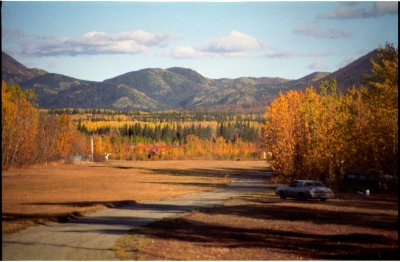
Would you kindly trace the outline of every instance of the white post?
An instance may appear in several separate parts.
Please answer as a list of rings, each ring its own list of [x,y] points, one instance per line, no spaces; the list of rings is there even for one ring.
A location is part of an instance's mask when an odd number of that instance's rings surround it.
[[[91,138],[91,161],[94,161],[94,140],[92,135]]]
[[[100,138],[99,144],[100,142],[100,157],[102,154],[102,140],[100,135],[99,140]]]

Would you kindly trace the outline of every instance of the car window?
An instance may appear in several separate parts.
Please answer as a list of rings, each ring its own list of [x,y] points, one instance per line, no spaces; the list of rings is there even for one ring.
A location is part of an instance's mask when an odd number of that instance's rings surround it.
[[[318,182],[314,182],[313,185],[314,186],[322,187],[324,185],[322,183]]]
[[[288,186],[292,187],[296,187],[298,183],[298,181],[294,181]]]
[[[313,183],[309,182],[307,182],[306,181],[305,186],[313,186]]]

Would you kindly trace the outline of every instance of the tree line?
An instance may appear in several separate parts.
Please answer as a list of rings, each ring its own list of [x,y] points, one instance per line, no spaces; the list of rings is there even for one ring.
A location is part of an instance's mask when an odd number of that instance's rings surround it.
[[[93,109],[71,108],[58,108],[56,109],[47,109],[48,114],[53,114],[78,115],[78,118],[82,118],[79,116],[85,115],[92,121],[107,121],[114,120],[125,121],[134,120],[146,122],[188,122],[215,121],[219,123],[224,123],[234,121],[248,121],[262,123],[264,122],[263,113],[244,114],[232,113],[210,112],[206,112],[182,110],[169,110],[158,112],[151,112],[135,110],[125,110],[103,109]]]
[[[24,91],[16,84],[9,86],[2,80],[1,90],[2,94],[2,169],[17,166],[41,163],[63,159],[73,155],[80,154],[84,152],[85,137],[78,131],[67,115],[51,115],[41,112],[35,105],[35,96],[33,91],[28,89]]]
[[[379,49],[377,59],[371,60],[372,66],[371,73],[365,77],[363,86],[350,88],[346,94],[341,94],[336,91],[336,80],[321,82],[320,93],[310,87],[302,91],[288,91],[284,96],[281,92],[267,109],[265,114],[266,122],[264,126],[264,140],[272,166],[288,181],[295,178],[316,179],[340,189],[345,174],[349,172],[373,172],[379,174],[398,175],[398,49],[389,43],[383,48]]]
[[[187,137],[190,135],[194,135],[203,140],[211,140],[215,141],[216,138],[223,137],[228,142],[235,142],[239,139],[248,142],[259,142],[261,134],[261,127],[252,125],[250,122],[243,122],[237,121],[234,123],[222,123],[218,125],[207,122],[198,123],[194,122],[183,124],[179,122],[173,123],[163,123],[132,122],[116,122],[107,121],[99,123],[99,122],[78,122],[78,129],[83,133],[88,134],[94,134],[111,136],[144,137],[149,139],[154,143],[162,140],[168,144],[176,143],[183,144],[187,143]]]
[[[121,112],[105,111],[80,111],[80,114],[70,109],[48,110],[39,109],[35,102],[35,93],[31,90],[23,90],[16,84],[10,86],[2,80],[2,168],[44,163],[51,161],[79,159],[87,159],[104,160],[104,153],[111,153],[110,159],[125,159],[148,160],[148,152],[133,150],[125,146],[129,144],[140,145],[168,145],[175,144],[186,145],[184,150],[171,149],[159,153],[154,159],[258,159],[260,155],[258,146],[261,134],[261,125],[258,121],[256,115],[246,115],[195,113],[178,113],[170,112],[153,114],[144,112],[135,112],[129,115],[120,115]],[[91,139],[94,139],[94,156],[91,155]],[[115,118],[119,121],[102,121],[110,117]],[[93,121],[93,113],[96,113],[97,120]],[[198,121],[193,119],[203,119]]]

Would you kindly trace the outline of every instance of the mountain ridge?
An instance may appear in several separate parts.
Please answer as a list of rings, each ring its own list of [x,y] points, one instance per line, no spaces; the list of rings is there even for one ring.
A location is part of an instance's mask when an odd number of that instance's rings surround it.
[[[337,79],[337,90],[340,92],[345,92],[345,90],[353,86],[358,86],[362,85],[364,75],[370,73],[372,66],[370,60],[377,57],[378,53],[377,49],[376,49],[354,60],[345,66],[326,76],[319,81],[325,81],[331,79]],[[318,82],[314,81],[313,86],[318,89],[319,85]]]
[[[2,79],[9,83],[18,83],[23,89],[30,88],[34,89],[38,98],[39,107],[46,108],[76,107],[83,108],[101,108],[131,110],[137,109],[146,110],[185,109],[231,111],[242,112],[263,111],[268,104],[281,92],[285,92],[289,90],[300,90],[311,85],[315,88],[319,88],[319,82],[335,77],[338,81],[338,90],[344,93],[348,83],[361,83],[363,75],[369,71],[371,67],[369,62],[372,57],[376,56],[376,49],[333,73],[325,72],[314,72],[298,79],[287,79],[276,77],[248,77],[211,79],[204,76],[192,69],[180,67],[160,68],[146,68],[125,73],[100,82],[83,80],[59,74],[51,73],[38,69],[30,69],[2,51]]]
[[[33,68],[29,68],[22,64],[6,53],[2,51],[2,77],[6,82],[11,84],[15,83],[19,83],[35,77],[38,76],[43,75],[48,73],[45,70]],[[7,76],[5,80],[4,76]]]

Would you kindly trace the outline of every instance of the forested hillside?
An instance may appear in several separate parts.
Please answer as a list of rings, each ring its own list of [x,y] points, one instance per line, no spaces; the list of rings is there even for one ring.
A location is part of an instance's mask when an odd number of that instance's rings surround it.
[[[296,80],[292,80],[274,77],[245,77],[234,79],[213,79],[207,78],[191,69],[175,67],[166,69],[150,68],[129,72],[101,82],[81,80],[58,74],[48,73],[42,70],[32,69],[27,68],[3,52],[2,57],[2,77],[8,84],[17,83],[25,90],[32,88],[37,95],[37,101],[40,108],[99,108],[133,110],[141,109],[150,111],[181,108],[212,111],[248,113],[261,112],[281,92],[286,92],[290,90],[300,90],[310,85],[318,88],[320,81],[335,78],[338,84],[338,90],[342,92],[354,85],[359,86],[365,73],[370,70],[370,59],[376,56],[376,50],[366,55],[345,67],[331,74],[324,72],[315,72]]]

